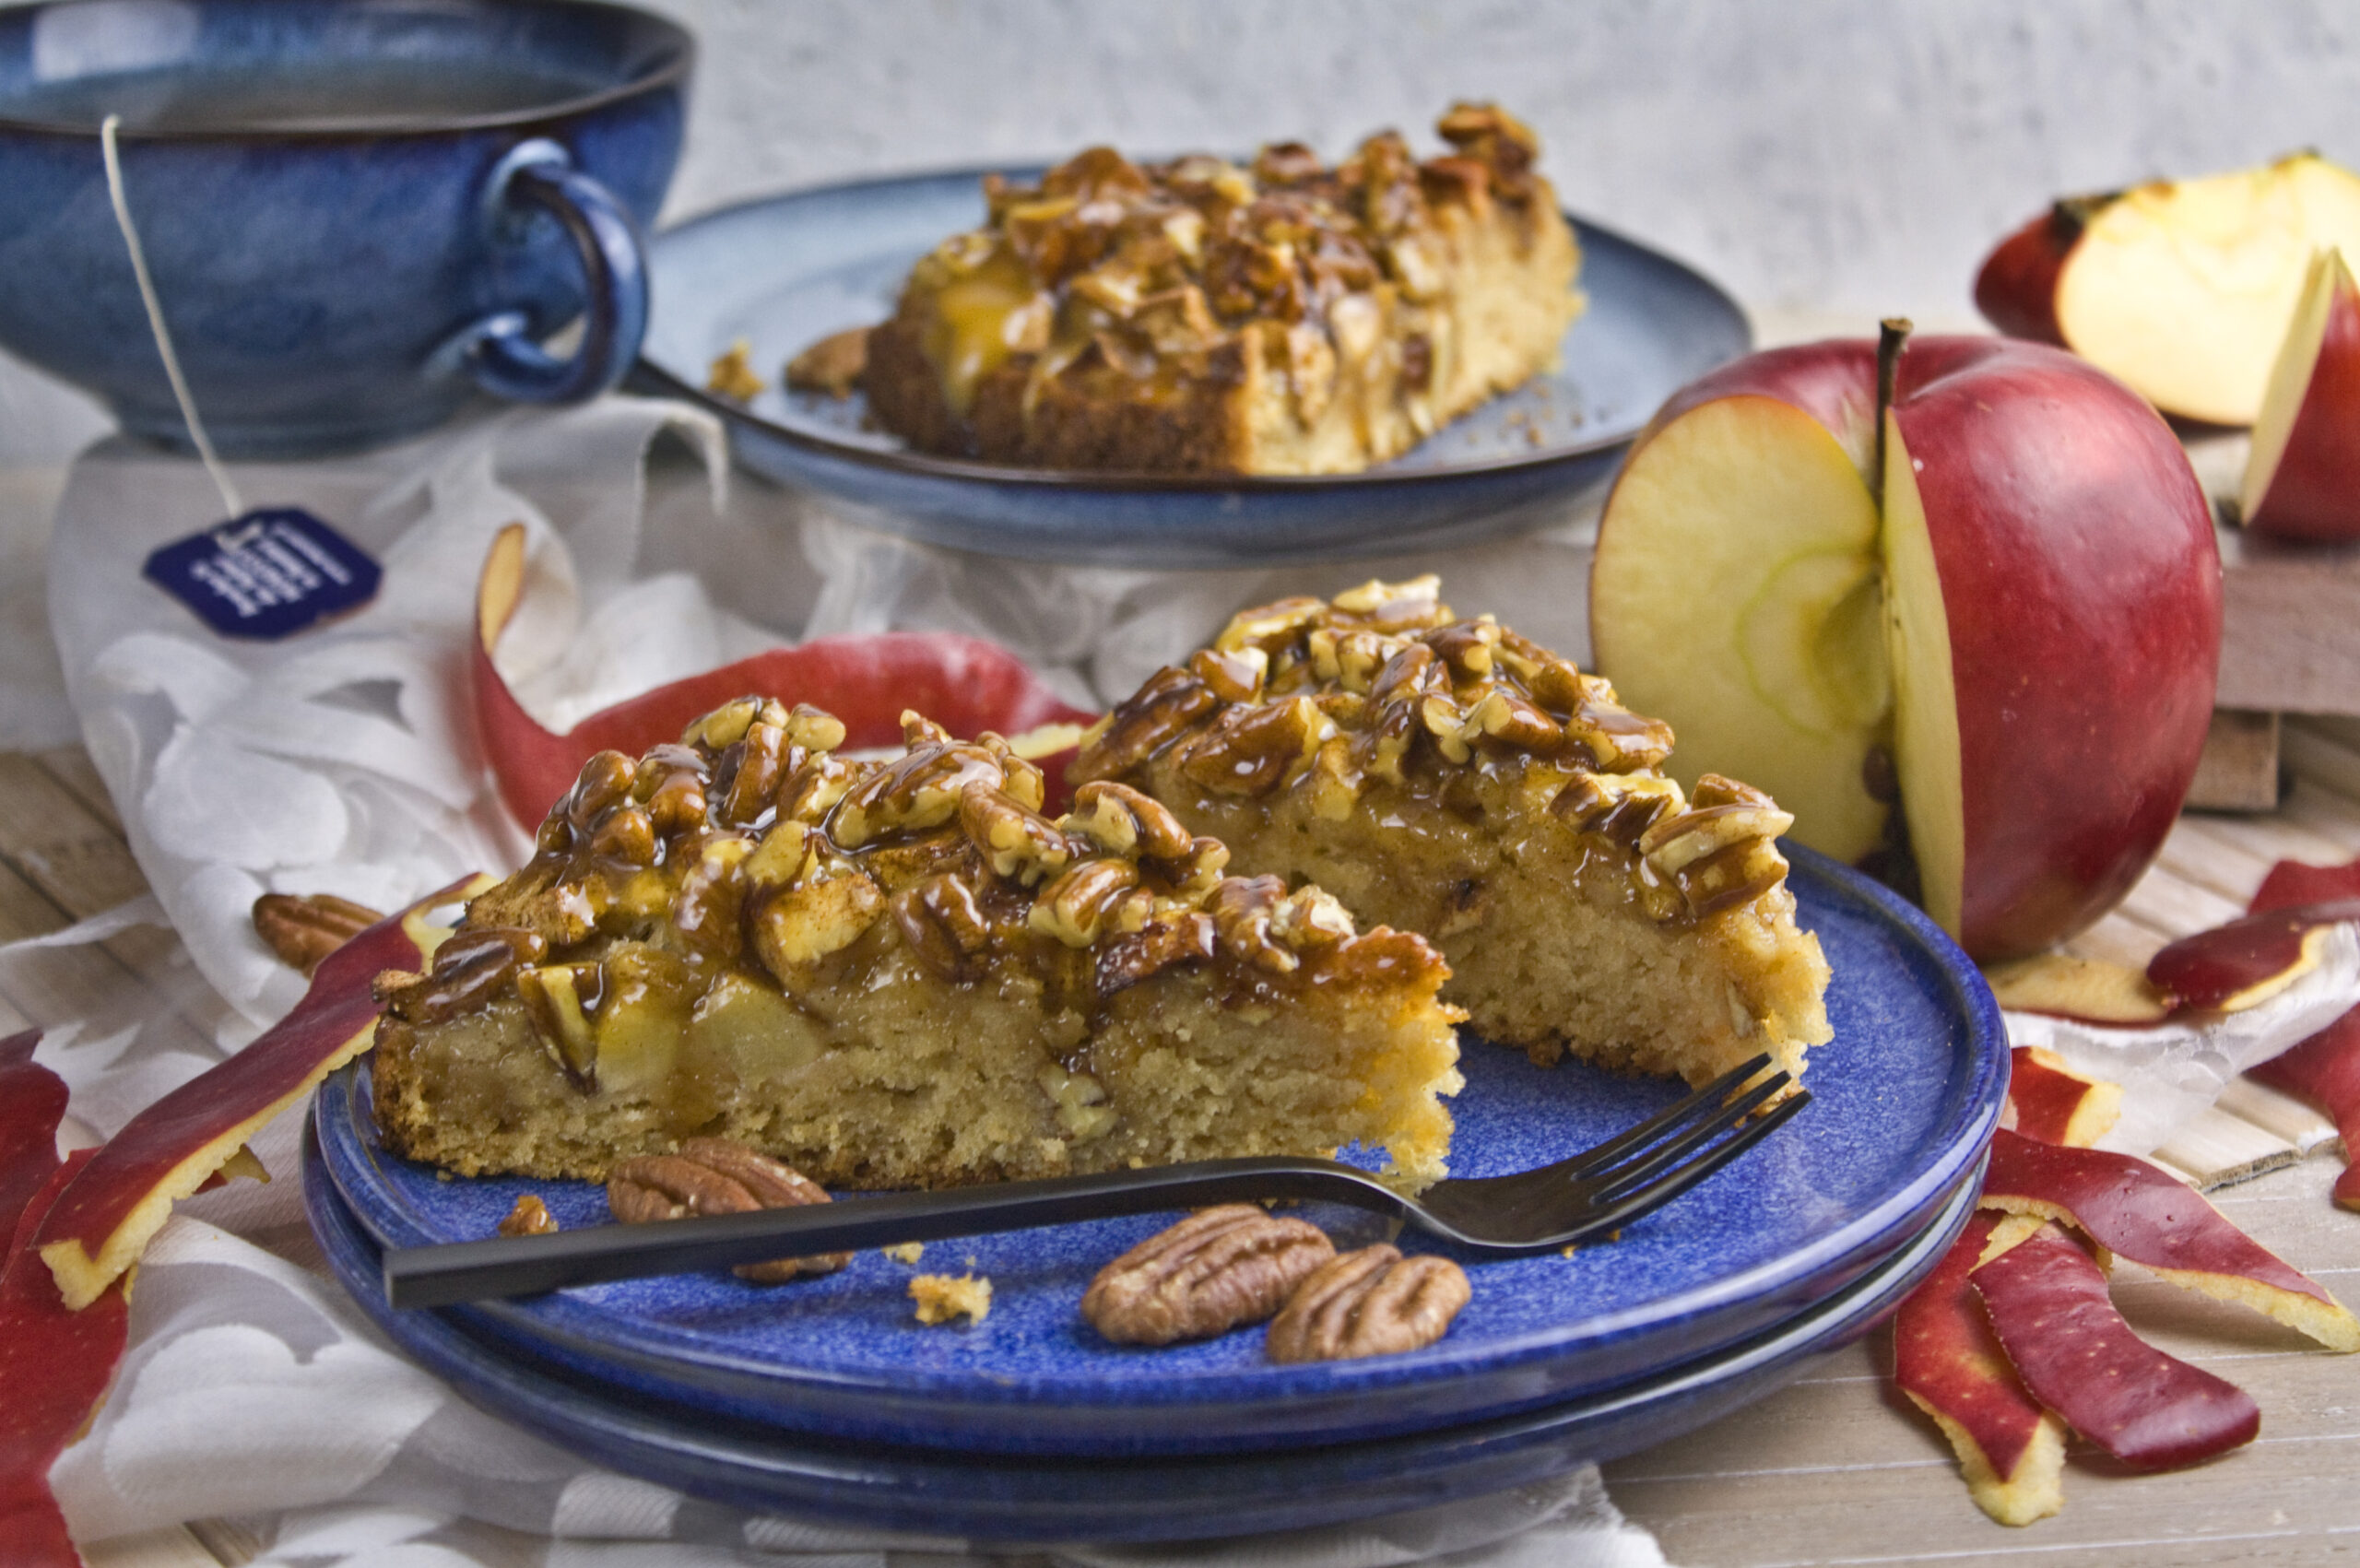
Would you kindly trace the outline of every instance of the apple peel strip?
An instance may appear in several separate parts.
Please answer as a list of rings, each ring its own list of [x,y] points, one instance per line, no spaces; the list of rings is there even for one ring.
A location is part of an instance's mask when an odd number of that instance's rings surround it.
[[[1058,754],[1071,750],[1080,730],[1099,715],[1063,701],[1014,654],[984,639],[945,632],[902,632],[831,636],[773,650],[662,686],[595,713],[561,735],[545,728],[519,701],[497,666],[493,651],[522,599],[525,575],[525,530],[512,523],[496,536],[479,576],[476,638],[469,672],[480,740],[503,803],[517,821],[530,831],[573,783],[589,757],[611,749],[637,757],[656,744],[677,740],[686,725],[731,700],[749,693],[821,707],[845,724],[848,749],[898,746],[902,737],[900,714],[912,708],[962,737],[996,729],[1021,754],[1044,766],[1054,811],[1064,786]]]
[[[1983,1206],[2070,1223],[2101,1247],[2141,1265],[2175,1285],[2260,1312],[2340,1352],[2360,1351],[2360,1322],[2328,1291],[2247,1235],[2192,1187],[2146,1161],[2111,1151],[2047,1145],[2003,1129],[1994,1134],[1982,1199]]]
[[[453,884],[363,931],[321,963],[303,999],[285,1019],[237,1053],[141,1111],[103,1147],[49,1208],[27,1244],[51,1267],[67,1308],[77,1311],[95,1302],[131,1267],[177,1201],[202,1189],[238,1157],[254,1133],[372,1043],[379,1010],[371,982],[383,970],[421,970],[443,934],[426,915],[490,885],[481,877]]]
[[[2019,1045],[2012,1049],[2011,1077],[2001,1126],[2035,1141],[2071,1147],[2093,1147],[2118,1121],[2123,1093],[2120,1085],[2075,1074],[2057,1054],[2036,1047]]]
[[[2345,923],[2327,928],[2317,949],[2317,962],[2265,1000],[2234,1013],[2182,1013],[2149,1026],[2118,1026],[2057,1015],[2009,1009],[2002,1016],[2012,1043],[2047,1050],[2076,1074],[2124,1086],[2121,1118],[2101,1142],[2107,1149],[2141,1155],[2163,1146],[2181,1125],[2211,1105],[2235,1078],[2322,1030],[2349,1009],[2360,989],[2360,932]]]
[[[2253,1440],[2259,1431],[2260,1412],[2248,1395],[2226,1381],[2155,1349],[2136,1336],[2111,1303],[2106,1271],[2080,1244],[2044,1223],[1977,1264],[1968,1277],[1988,1313],[1990,1328],[2027,1391],[2080,1433],[2129,1466],[2152,1471],[2195,1464]]]
[[[2360,1008],[2355,1008],[2281,1055],[2248,1070],[2255,1079],[2311,1104],[2335,1123],[2347,1163],[2333,1186],[2332,1198],[2342,1208],[2360,1209]],[[2257,914],[2337,899],[2360,897],[2360,860],[2328,867],[2283,859],[2273,866],[2251,901],[2250,911]]]
[[[1955,1452],[1971,1495],[1983,1511],[2003,1525],[2023,1526],[2057,1514],[2063,1506],[2064,1424],[2029,1396],[2008,1359],[1969,1280],[1998,1228],[2011,1221],[1998,1213],[1977,1211],[1930,1275],[1903,1302],[1894,1317],[1894,1384],[1934,1421]]]

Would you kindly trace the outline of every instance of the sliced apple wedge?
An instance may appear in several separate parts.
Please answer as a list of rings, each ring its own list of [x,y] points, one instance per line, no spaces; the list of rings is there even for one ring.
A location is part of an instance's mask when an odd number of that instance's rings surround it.
[[[1860,340],[1807,345],[1740,360],[1674,395],[1638,439],[1603,514],[1592,581],[1591,626],[1596,660],[1627,702],[1675,727],[1674,767],[1727,773],[1766,789],[1797,819],[1794,838],[1855,864],[1906,836],[1924,906],[1979,960],[2034,952],[2093,922],[2121,897],[2158,850],[2192,777],[2211,713],[2221,621],[2219,567],[2209,509],[2180,446],[2150,407],[2087,364],[2056,348],[1999,339],[1936,336],[1901,347],[1895,331],[1882,354],[1890,395],[1880,397],[1880,346]]]
[[[2251,425],[2260,416],[2277,348],[2287,334],[2314,251],[2341,245],[2360,255],[2360,178],[2315,154],[2303,153],[2261,167],[2190,180],[2154,182],[2117,195],[2070,199],[2005,239],[1985,264],[1975,289],[1978,308],[2004,332],[2066,345],[2171,414],[2221,424]]]
[[[1861,476],[1873,434],[1873,348],[1858,344],[1843,383],[1830,387],[1822,349],[1775,351],[1743,362],[1788,395],[1717,395],[1715,376],[1697,385],[1688,409],[1668,406],[1616,484],[1614,506],[1646,522],[1602,532],[1591,591],[1594,654],[1634,710],[1670,717],[1680,737],[1671,764],[1688,786],[1708,771],[1760,786],[1798,815],[1797,838],[1847,863],[1863,857],[1880,843],[1889,808],[1862,788],[1862,766],[1882,735],[1891,701],[1882,620],[1877,510]],[[1690,635],[1661,636],[1668,615],[1691,623]]]
[[[2239,499],[2245,526],[2258,533],[2334,542],[2360,537],[2360,291],[2340,250],[2316,253],[2296,311],[2279,351],[2256,426]]]

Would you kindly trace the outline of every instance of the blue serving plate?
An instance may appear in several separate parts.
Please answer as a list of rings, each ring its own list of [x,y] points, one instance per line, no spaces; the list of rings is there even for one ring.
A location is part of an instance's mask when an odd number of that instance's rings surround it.
[[[981,169],[852,183],[782,195],[716,211],[656,235],[650,251],[651,319],[642,353],[641,386],[701,404],[727,420],[738,459],[757,471],[853,504],[859,519],[923,541],[982,552],[1072,563],[1196,568],[1378,554],[1497,536],[1545,523],[1612,474],[1627,444],[1670,393],[1752,347],[1744,312],[1714,283],[1680,263],[1586,219],[1575,219],[1584,255],[1580,282],[1589,306],[1564,340],[1562,367],[1467,415],[1399,458],[1364,474],[1339,477],[1187,478],[1024,469],[926,456],[864,425],[865,401],[789,393],[778,385],[785,360],[823,335],[886,319],[912,263],[948,236],[982,223]],[[769,389],[746,405],[705,393],[709,363],[742,338]]]
[[[989,1321],[973,1329],[920,1328],[905,1291],[914,1268],[870,1251],[829,1277],[763,1289],[718,1272],[601,1285],[451,1310],[467,1334],[636,1395],[834,1438],[1046,1454],[1180,1454],[1280,1448],[1392,1436],[1548,1406],[1659,1373],[1769,1330],[1858,1280],[1922,1231],[1980,1159],[2004,1097],[2008,1055],[1996,1008],[1976,970],[1921,914],[1870,881],[1806,851],[1790,850],[1802,923],[1818,933],[1835,973],[1827,998],[1836,1038],[1812,1054],[1811,1107],[1762,1146],[1611,1244],[1513,1260],[1472,1260],[1474,1299],[1442,1342],[1402,1357],[1293,1366],[1268,1363],[1257,1333],[1150,1351],[1109,1345],[1080,1321],[1076,1305],[1097,1267],[1168,1220],[1149,1216],[927,1245],[923,1270],[988,1274],[996,1292]],[[486,1237],[522,1193],[537,1191],[567,1227],[607,1222],[603,1191],[589,1184],[505,1178],[454,1180],[384,1151],[372,1123],[364,1068],[332,1078],[315,1102],[325,1171],[376,1244],[411,1245]],[[1574,1063],[1537,1068],[1520,1053],[1467,1041],[1451,1164],[1470,1176],[1529,1168],[1597,1143],[1678,1096],[1675,1083],[1611,1076]],[[1317,1211],[1342,1245],[1379,1239],[1362,1215]]]
[[[814,1439],[762,1424],[649,1402],[504,1342],[474,1335],[452,1311],[392,1311],[382,1294],[378,1248],[324,1179],[316,1126],[306,1143],[306,1197],[314,1231],[337,1278],[391,1338],[476,1405],[590,1461],[718,1502],[862,1526],[999,1543],[1185,1539],[1314,1527],[1411,1510],[1522,1486],[1670,1439],[1772,1392],[1880,1321],[1937,1263],[1974,1210],[1981,1171],[1976,1161],[1923,1228],[1868,1274],[1764,1334],[1609,1392],[1505,1418],[1392,1439],[1233,1456],[1146,1459],[1019,1457]]]

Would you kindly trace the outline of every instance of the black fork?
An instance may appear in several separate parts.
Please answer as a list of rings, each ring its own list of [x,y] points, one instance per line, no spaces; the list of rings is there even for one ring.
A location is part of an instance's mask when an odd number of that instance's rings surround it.
[[[537,1293],[574,1285],[1230,1202],[1285,1198],[1335,1202],[1389,1216],[1478,1252],[1511,1256],[1561,1247],[1620,1228],[1665,1205],[1769,1135],[1810,1101],[1783,1070],[1750,1082],[1772,1065],[1768,1055],[1756,1056],[1630,1130],[1561,1162],[1495,1177],[1446,1179],[1415,1198],[1393,1191],[1367,1172],[1329,1160],[1278,1157],[1219,1160],[1079,1176],[879,1196],[823,1205],[386,1250],[382,1260],[387,1298],[394,1307],[419,1307]]]

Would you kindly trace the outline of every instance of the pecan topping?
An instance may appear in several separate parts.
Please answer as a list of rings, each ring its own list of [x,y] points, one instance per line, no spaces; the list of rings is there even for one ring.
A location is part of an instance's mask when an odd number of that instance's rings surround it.
[[[253,905],[252,919],[256,933],[281,961],[309,976],[326,957],[362,930],[384,917],[379,912],[328,893],[301,896],[266,892]]]
[[[1377,1245],[1338,1256],[1303,1281],[1268,1327],[1267,1348],[1271,1360],[1283,1362],[1349,1359],[1400,1353],[1438,1341],[1472,1295],[1465,1272],[1451,1260],[1428,1254],[1406,1258],[1391,1245]]]
[[[1070,775],[1077,783],[1117,776],[1142,761],[1196,725],[1198,720],[1220,705],[1221,700],[1205,682],[1185,671],[1168,667],[1157,672],[1132,696],[1085,734]]]
[[[497,1227],[497,1234],[505,1237],[556,1233],[561,1228],[538,1196],[527,1193],[518,1197],[508,1215],[502,1220]]]
[[[1102,847],[1115,854],[1165,861],[1179,861],[1190,855],[1195,841],[1176,817],[1164,806],[1128,785],[1102,781],[1082,784],[1074,796],[1074,809],[1059,824],[1065,831],[1087,836]]]
[[[1242,1325],[1264,1321],[1280,1309],[1303,1281],[1336,1256],[1327,1235],[1304,1220],[1275,1217],[1255,1204],[1232,1204],[1203,1209],[1130,1249],[1099,1271],[1081,1300],[1081,1315],[1103,1337],[1119,1343],[1162,1345],[1218,1336]]]
[[[634,1157],[616,1164],[607,1183],[609,1206],[621,1223],[643,1223],[687,1217],[747,1212],[763,1208],[799,1207],[832,1201],[826,1192],[794,1169],[732,1140],[695,1137],[683,1142],[678,1154]],[[733,1272],[756,1283],[780,1283],[801,1275],[832,1272],[851,1261],[848,1252],[739,1266]]]

